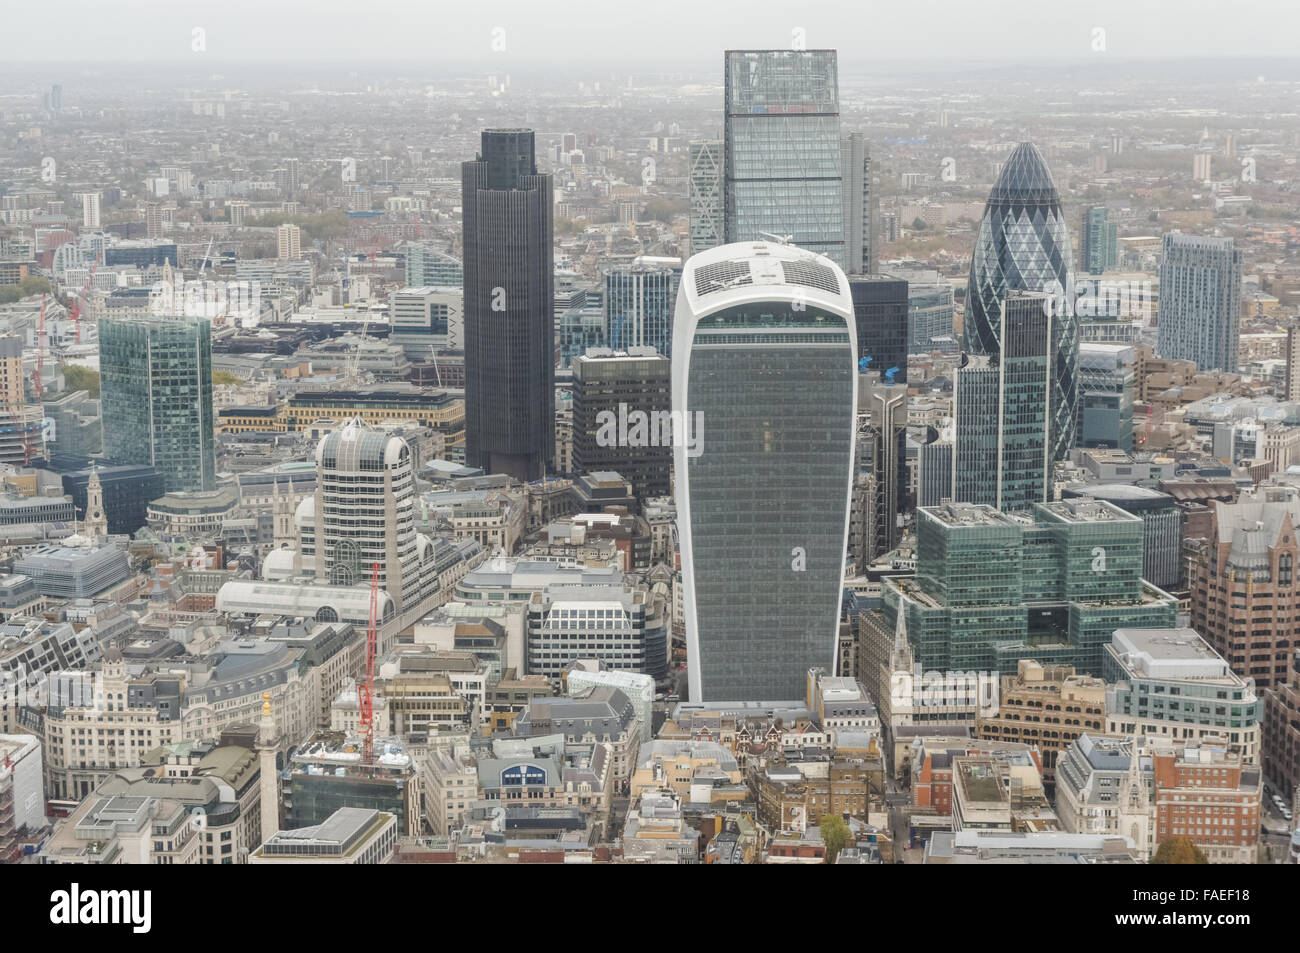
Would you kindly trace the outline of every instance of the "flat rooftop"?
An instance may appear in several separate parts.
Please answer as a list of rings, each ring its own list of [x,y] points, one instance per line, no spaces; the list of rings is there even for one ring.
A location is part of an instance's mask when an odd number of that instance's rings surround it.
[[[1194,629],[1186,627],[1168,628],[1122,628],[1114,631],[1111,648],[1115,655],[1137,675],[1153,678],[1178,679],[1211,679],[1239,685],[1241,681],[1231,670],[1228,664]]]

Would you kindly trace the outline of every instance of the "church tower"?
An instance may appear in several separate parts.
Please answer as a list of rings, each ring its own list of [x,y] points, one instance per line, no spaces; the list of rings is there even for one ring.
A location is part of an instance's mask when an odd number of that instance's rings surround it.
[[[294,518],[296,506],[291,484],[288,492],[282,491],[278,476],[273,485],[273,545],[275,549],[294,548],[297,542],[297,535]]]
[[[108,535],[108,527],[103,505],[102,485],[98,475],[97,469],[92,469],[87,486],[87,500],[81,534],[93,539]]]

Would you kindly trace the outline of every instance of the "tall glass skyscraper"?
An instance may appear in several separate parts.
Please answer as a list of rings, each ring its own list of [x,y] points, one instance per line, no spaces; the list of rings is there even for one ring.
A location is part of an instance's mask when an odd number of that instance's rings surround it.
[[[1164,236],[1160,275],[1159,314],[1157,351],[1164,358],[1196,361],[1198,369],[1236,371],[1238,364],[1242,275],[1242,256],[1231,238],[1191,236],[1175,232]]]
[[[866,147],[865,137],[860,133],[853,133],[841,139],[842,202],[845,233],[845,266],[848,274],[875,274],[877,269],[875,257],[875,237],[877,230],[877,201],[872,188],[869,154]]]
[[[613,350],[626,350],[630,347],[652,347],[666,358],[671,356],[672,330],[672,316],[681,274],[681,259],[640,257],[631,265],[611,267],[604,272],[605,284],[604,302],[609,344]]]
[[[723,209],[723,174],[722,161],[723,143],[718,140],[700,140],[689,143],[689,200],[690,204],[689,227],[690,254],[697,254],[723,243],[725,228]]]
[[[909,294],[907,281],[884,275],[853,275],[850,279],[850,290],[854,305],[859,358],[870,358],[865,370],[879,373],[885,383],[907,384],[909,328]]]
[[[167,491],[198,491],[215,489],[214,430],[210,321],[193,318],[150,315],[100,318],[98,329],[104,449],[114,463],[152,465],[162,477]]]
[[[827,259],[788,245],[754,242],[719,247],[687,261],[675,314],[672,374],[674,424],[681,426],[674,448],[677,503],[685,600],[690,696],[693,701],[787,700],[802,697],[807,668],[833,666],[854,465],[857,352],[853,305],[844,273]]]
[[[998,331],[1002,349],[999,356],[973,356],[955,373],[954,412],[956,419],[956,444],[954,456],[953,496],[956,501],[989,505],[1004,511],[1022,510],[1047,499],[1051,464],[1048,454],[1050,435],[1048,412],[1053,356],[1060,327],[1052,306],[1056,299],[1045,294],[1012,291],[1003,300]]]
[[[724,186],[725,239],[728,243],[761,240],[764,234],[790,236],[798,246],[826,255],[843,268],[846,263],[842,194],[840,126],[836,51],[832,50],[785,50],[727,51],[725,61]]]
[[[975,355],[997,356],[1001,349],[1001,303],[1010,291],[1048,292],[1063,299],[1058,311],[1049,412],[1049,460],[1061,460],[1074,443],[1078,396],[1078,327],[1072,304],[1073,277],[1069,236],[1056,188],[1044,159],[1031,142],[1018,145],[1003,166],[993,188],[978,228],[967,291],[964,327],[964,349]]]
[[[1080,267],[1085,273],[1097,275],[1118,266],[1117,224],[1109,220],[1109,210],[1104,206],[1092,206],[1084,209],[1081,216],[1080,241]]]
[[[554,459],[554,306],[552,177],[536,171],[533,132],[529,129],[483,130],[480,156],[462,164],[462,202],[465,353],[466,463],[492,472],[507,473],[526,481],[539,479]]]

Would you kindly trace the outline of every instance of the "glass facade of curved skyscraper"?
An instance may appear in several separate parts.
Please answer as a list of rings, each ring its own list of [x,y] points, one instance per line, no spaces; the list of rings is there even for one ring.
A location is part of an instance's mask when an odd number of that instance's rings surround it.
[[[846,264],[837,61],[835,50],[783,50],[728,50],[725,61],[724,188],[725,240],[730,243],[763,239],[764,234],[790,236],[795,245],[827,256],[842,268]]]
[[[1049,459],[1060,460],[1074,443],[1078,400],[1078,327],[1072,304],[1073,275],[1069,235],[1056,188],[1041,153],[1029,142],[1019,144],[1004,164],[991,193],[978,228],[968,284],[964,329],[964,348],[976,355],[999,355],[1001,348],[1000,329],[1003,298],[1011,291],[1048,292],[1063,300],[1064,307],[1058,307],[1056,346],[1053,361],[1049,418]]]
[[[857,392],[856,343],[853,304],[844,273],[826,258],[790,246],[752,242],[719,247],[687,261],[674,318],[673,412],[683,431],[674,448],[678,516],[685,601],[690,697],[692,701],[748,701],[801,699],[808,667],[833,667],[853,473]]]

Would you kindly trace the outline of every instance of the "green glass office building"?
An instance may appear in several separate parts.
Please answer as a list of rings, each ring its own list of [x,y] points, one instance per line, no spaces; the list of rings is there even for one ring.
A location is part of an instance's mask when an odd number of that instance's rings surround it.
[[[1170,595],[1142,580],[1143,520],[1105,501],[1079,499],[1034,504],[1028,514],[1006,514],[988,506],[954,503],[917,509],[917,568],[914,576],[885,579],[883,608],[873,623],[889,634],[896,630],[899,612],[903,612],[914,656],[925,670],[1015,672],[1020,658],[1075,665],[1081,672],[1100,675],[1104,650],[1115,629],[1127,626],[1173,626],[1177,604]]]
[[[167,492],[215,489],[214,432],[210,323],[202,319],[151,315],[101,319],[98,326],[104,448],[107,457],[115,463],[152,465],[162,477]]]

